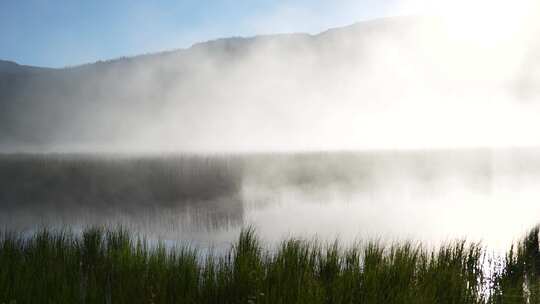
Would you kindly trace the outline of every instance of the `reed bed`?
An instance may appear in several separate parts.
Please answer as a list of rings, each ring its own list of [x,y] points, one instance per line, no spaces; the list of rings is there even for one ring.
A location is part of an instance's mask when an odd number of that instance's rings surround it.
[[[101,208],[112,205],[130,208],[147,204],[167,204],[180,202],[210,200],[226,196],[233,196],[238,192],[241,182],[241,167],[233,157],[217,156],[210,157],[200,156],[136,156],[119,155],[115,156],[91,155],[0,155],[0,200],[2,208],[43,205],[49,207],[70,207],[80,205],[86,205]]]
[[[225,255],[200,255],[196,249],[184,246],[168,247],[161,243],[151,245],[145,238],[131,236],[127,230],[120,228],[114,229],[90,228],[79,234],[66,231],[42,230],[31,235],[3,232],[0,238],[0,303],[540,303],[540,257],[538,228],[533,229],[503,257],[486,259],[486,251],[479,244],[456,241],[431,249],[409,242],[384,245],[379,242],[365,242],[345,249],[337,242],[330,244],[291,238],[284,241],[275,249],[265,249],[252,228],[244,229]]]

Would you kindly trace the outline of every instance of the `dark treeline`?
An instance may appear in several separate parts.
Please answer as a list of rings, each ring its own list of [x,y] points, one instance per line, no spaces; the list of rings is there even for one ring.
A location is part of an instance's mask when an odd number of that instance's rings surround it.
[[[340,191],[354,193],[358,192],[367,193],[381,191],[390,192],[393,183],[400,184],[405,177],[407,182],[420,189],[434,189],[448,178],[460,179],[464,186],[489,193],[492,187],[492,177],[498,174],[526,178],[540,173],[537,149],[523,150],[507,150],[472,149],[460,151],[445,150],[396,152],[391,151],[338,152],[224,155],[154,155],[142,156],[89,154],[10,154],[0,155],[0,216],[15,218],[22,214],[42,219],[44,214],[69,218],[91,214],[113,218],[115,214],[128,215],[135,220],[156,211],[182,213],[187,210],[194,214],[201,214],[203,221],[214,227],[231,222],[241,224],[243,216],[243,188],[275,192],[290,186],[306,192],[321,191],[333,187],[340,187]],[[510,158],[504,155],[520,156]]]
[[[0,202],[2,206],[45,205],[49,207],[78,204],[96,205],[100,207],[113,205],[140,206],[146,204],[171,204],[211,200],[219,197],[236,195],[241,185],[241,168],[234,159],[222,157],[174,156],[148,157],[69,155],[60,154],[43,156],[33,155],[10,155],[0,156]]]
[[[82,220],[81,225],[100,225],[106,222],[119,220],[115,217],[119,215],[127,218],[132,223],[141,223],[154,216],[153,223],[163,219],[163,213],[174,215],[187,214],[197,223],[198,228],[213,229],[229,224],[240,225],[243,218],[243,205],[239,193],[242,180],[240,164],[233,158],[217,156],[212,157],[194,156],[169,156],[153,157],[117,155],[102,156],[56,154],[58,155],[8,155],[0,156],[0,224],[5,227],[28,227],[56,225],[60,218],[72,224]],[[8,222],[2,224],[2,218]],[[92,221],[91,216],[97,217]]]
[[[284,186],[305,187],[326,187],[333,184],[348,186],[356,191],[366,191],[372,189],[379,182],[406,176],[411,180],[425,183],[439,180],[448,175],[457,175],[471,185],[480,180],[489,181],[493,164],[491,150],[470,150],[461,151],[427,151],[395,152],[389,151],[357,152],[260,154],[202,156],[174,154],[149,156],[69,154],[10,154],[0,155],[0,208],[31,206],[40,206],[49,208],[79,205],[95,206],[99,208],[114,206],[128,208],[140,207],[146,205],[189,204],[237,195],[245,181],[262,185],[268,188]],[[513,170],[507,174],[524,170]]]
[[[533,229],[522,241],[512,247],[504,257],[489,257],[481,246],[460,241],[449,243],[436,249],[429,249],[419,244],[409,243],[396,243],[392,245],[370,242],[343,249],[338,243],[323,245],[314,241],[288,239],[274,250],[265,250],[252,229],[245,229],[226,255],[202,255],[187,247],[166,247],[162,244],[149,246],[144,239],[133,237],[124,229],[108,230],[95,228],[86,230],[82,235],[65,232],[44,230],[29,236],[5,232],[0,239],[0,303],[540,303],[539,267],[540,263],[538,228]]]

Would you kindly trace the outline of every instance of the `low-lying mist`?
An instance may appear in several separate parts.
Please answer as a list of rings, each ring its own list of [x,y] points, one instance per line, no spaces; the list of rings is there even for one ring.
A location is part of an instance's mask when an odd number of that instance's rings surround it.
[[[503,13],[488,10],[502,5],[486,3],[485,9],[475,16],[453,12],[459,5],[447,9],[447,15],[437,11],[434,17],[396,17],[364,22],[314,35],[292,34],[223,39],[197,44],[188,49],[109,61],[57,70],[0,74],[0,149],[4,152],[207,152],[378,149],[405,149],[484,146],[532,146],[540,144],[537,135],[540,107],[538,102],[540,78],[540,61],[536,53],[540,49],[539,30],[533,10]]]
[[[133,232],[155,239],[193,243],[205,248],[224,245],[233,240],[242,227],[253,226],[268,244],[273,244],[288,236],[315,237],[325,240],[339,239],[348,244],[359,238],[411,239],[438,244],[449,238],[464,238],[474,241],[481,241],[492,250],[506,250],[514,238],[537,223],[540,209],[537,185],[540,181],[540,161],[538,149],[469,149],[425,151],[276,154],[265,154],[228,157],[187,156],[147,157],[64,155],[30,155],[0,156],[0,229],[34,231],[40,227],[81,229],[95,226],[116,227],[120,224]]]

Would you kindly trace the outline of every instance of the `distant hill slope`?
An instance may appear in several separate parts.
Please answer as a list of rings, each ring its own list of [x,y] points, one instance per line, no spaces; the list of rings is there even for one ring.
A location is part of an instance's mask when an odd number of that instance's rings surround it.
[[[7,75],[18,75],[23,74],[38,73],[53,70],[49,68],[36,67],[21,65],[11,61],[8,61],[0,60],[0,76],[1,74],[3,78]]]
[[[430,47],[417,41],[419,27],[425,20],[404,17],[376,20],[327,31],[317,35],[295,34],[222,39],[197,44],[188,49],[118,59],[62,69],[47,69],[24,66],[0,60],[0,151],[30,151],[123,150],[134,151],[155,150],[208,151],[293,148],[297,149],[323,147],[327,144],[338,146],[348,142],[356,144],[368,141],[369,113],[382,111],[413,97],[425,86],[451,91],[443,81],[447,74],[423,60],[431,51]],[[360,132],[353,138],[342,135],[350,131]]]

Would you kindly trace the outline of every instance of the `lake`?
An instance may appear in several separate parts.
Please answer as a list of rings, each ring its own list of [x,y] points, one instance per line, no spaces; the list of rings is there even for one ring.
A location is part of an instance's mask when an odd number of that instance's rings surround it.
[[[237,237],[241,227],[253,226],[261,238],[270,246],[289,236],[332,241],[337,238],[345,244],[366,239],[379,239],[389,242],[406,239],[422,241],[434,245],[458,238],[481,242],[493,251],[505,250],[528,229],[540,222],[540,150],[530,149],[496,149],[383,151],[220,155],[172,155],[150,156],[116,155],[0,155],[0,223],[4,230],[34,231],[43,227],[65,228],[77,230],[94,225],[114,227],[121,225],[140,235],[169,242],[180,242],[203,248],[227,248]]]

